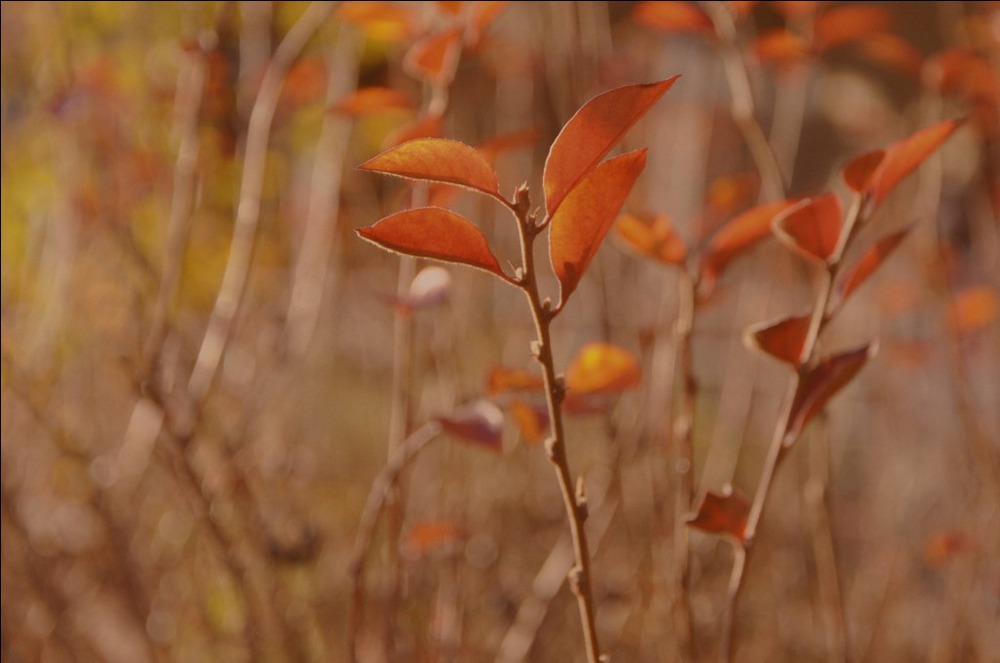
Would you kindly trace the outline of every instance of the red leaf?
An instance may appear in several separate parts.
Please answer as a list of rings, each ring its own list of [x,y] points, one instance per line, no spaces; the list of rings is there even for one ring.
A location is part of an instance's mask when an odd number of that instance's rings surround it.
[[[438,86],[447,85],[452,79],[455,73],[458,59],[461,52],[462,39],[461,28],[452,28],[443,32],[423,38],[414,44],[407,53],[403,61],[404,69],[412,76]]]
[[[500,451],[503,428],[503,413],[495,404],[484,400],[479,400],[457,409],[448,415],[435,418],[446,432],[462,441],[483,445],[494,451]]]
[[[469,220],[448,210],[434,207],[426,207],[402,211],[384,218],[372,226],[356,230],[362,238],[389,250],[409,255],[469,265],[492,273],[507,281],[511,279],[504,274],[481,231]]]
[[[412,140],[387,150],[360,165],[359,169],[384,173],[412,179],[424,180],[454,184],[498,196],[498,182],[492,167],[476,149],[458,141],[435,138],[425,138]]]
[[[773,224],[773,229],[777,237],[794,250],[806,257],[823,263],[827,262],[835,252],[839,243],[842,220],[842,211],[839,199],[834,193],[805,199],[793,207],[787,209],[777,216]]]
[[[866,363],[877,351],[877,344],[870,344],[861,348],[831,356],[809,370],[800,380],[796,392],[783,442],[785,447],[792,446],[811,419],[822,410],[831,397],[852,380]]]
[[[639,174],[645,166],[646,150],[641,149],[616,157],[598,165],[572,190],[552,217],[549,235],[551,264],[560,283],[560,309],[564,304],[574,290],[607,233]]]
[[[685,260],[687,249],[682,239],[675,231],[668,217],[664,214],[658,214],[649,218],[643,218],[630,214],[623,214],[618,219],[615,226],[617,235],[625,245],[642,255],[646,256],[667,264],[681,264]]]
[[[406,109],[412,107],[412,103],[408,96],[401,91],[390,88],[374,86],[358,89],[347,95],[331,107],[330,111],[353,116],[365,115],[382,111],[396,109]]]
[[[754,244],[771,235],[771,227],[773,219],[784,210],[797,203],[797,198],[760,205],[742,213],[725,224],[714,234],[707,247],[702,262],[702,269],[710,281],[718,277],[728,263]]]
[[[866,191],[871,197],[873,205],[878,205],[896,186],[944,143],[963,122],[960,120],[946,120],[935,124],[916,132],[909,137],[887,148],[885,157],[870,179]]]
[[[678,76],[655,83],[624,86],[598,95],[582,106],[563,128],[551,146],[543,171],[543,187],[548,215],[552,216],[562,202],[576,186],[622,137],[630,127],[648,111],[674,83]]]
[[[603,393],[616,393],[637,386],[641,380],[641,373],[635,356],[627,350],[610,344],[594,342],[583,347],[574,358],[566,374],[565,382],[567,389],[579,395]]]
[[[864,153],[851,161],[842,170],[842,176],[849,188],[858,193],[862,193],[869,187],[872,177],[884,159],[886,154],[884,150],[879,149]]]
[[[633,19],[641,25],[654,29],[672,33],[677,32],[686,32],[707,35],[714,35],[714,26],[709,16],[693,3],[676,1],[638,2],[633,12]]]
[[[818,51],[823,51],[885,31],[892,25],[891,16],[884,7],[858,4],[833,7],[823,12],[816,20],[814,26],[814,38]]]
[[[884,261],[897,247],[913,227],[907,227],[881,238],[875,245],[870,248],[845,271],[837,286],[839,299],[838,306],[842,303],[873,274]]]
[[[687,524],[708,533],[732,536],[741,543],[745,541],[745,529],[750,506],[747,500],[739,494],[734,492],[730,486],[726,486],[720,494],[710,491],[706,492],[699,505],[697,512],[693,515],[688,517]]]
[[[796,366],[800,364],[803,346],[810,326],[811,315],[802,315],[760,324],[748,327],[744,335],[744,343],[754,349]]]
[[[488,380],[487,391],[490,395],[513,391],[541,391],[544,386],[543,378],[536,373],[501,367],[496,367],[491,370]]]

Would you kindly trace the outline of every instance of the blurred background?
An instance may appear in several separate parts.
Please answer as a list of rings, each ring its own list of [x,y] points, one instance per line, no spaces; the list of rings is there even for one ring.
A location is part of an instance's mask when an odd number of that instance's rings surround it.
[[[452,194],[356,170],[356,165],[406,138],[438,135],[477,145],[495,164],[504,196],[526,181],[538,206],[547,147],[580,104],[609,87],[682,76],[623,142],[625,148],[649,147],[648,163],[624,211],[666,215],[689,247],[698,247],[730,218],[761,201],[845,190],[839,170],[855,155],[893,143],[942,118],[969,117],[965,125],[887,200],[859,238],[859,249],[912,222],[913,231],[824,333],[823,348],[843,350],[879,338],[880,352],[788,455],[768,502],[738,616],[737,661],[989,661],[1000,651],[1000,338],[997,317],[1000,186],[1000,5],[992,2],[793,3],[473,2],[22,2],[2,4],[2,655],[4,661],[377,661],[582,660],[578,606],[563,580],[572,561],[562,503],[533,418],[489,381],[500,368],[533,372],[531,318],[520,293],[484,273],[448,266],[444,273],[362,243],[353,231],[412,204],[437,203],[459,211],[482,227],[504,266],[517,258],[517,235],[505,210],[468,192]],[[677,618],[676,461],[678,267],[640,257],[610,235],[553,330],[557,365],[565,368],[586,343],[604,340],[630,352],[642,370],[639,385],[569,417],[570,464],[586,481],[598,627],[604,649],[620,662],[716,659],[732,548],[720,537],[691,532],[687,630]],[[771,240],[735,260],[697,313],[692,334],[694,489],[753,494],[790,372],[743,347],[746,326],[809,310],[819,283],[810,267]],[[484,397],[504,411],[502,433],[439,435],[431,424]],[[403,472],[395,488],[381,490],[387,459]]]

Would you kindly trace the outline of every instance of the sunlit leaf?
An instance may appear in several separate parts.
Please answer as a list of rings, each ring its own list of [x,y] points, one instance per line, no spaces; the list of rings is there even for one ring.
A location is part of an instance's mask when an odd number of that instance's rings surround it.
[[[572,361],[565,377],[565,382],[567,389],[578,394],[615,393],[634,387],[641,382],[641,373],[638,362],[632,353],[620,347],[605,343],[594,342],[586,345],[579,351]]]
[[[646,218],[630,214],[622,214],[615,223],[616,235],[626,246],[640,254],[668,264],[680,264],[684,261],[687,251],[683,240],[676,232],[666,214],[659,214]]]
[[[700,503],[696,512],[686,520],[688,525],[708,533],[730,536],[742,543],[745,539],[745,531],[750,505],[746,499],[733,491],[730,486],[726,486],[720,494],[712,491],[707,491]]]
[[[404,538],[404,547],[411,555],[423,555],[440,548],[452,545],[461,539],[461,529],[456,522],[445,520],[434,520],[415,524],[408,529]]]
[[[560,284],[560,309],[575,289],[607,233],[639,174],[645,166],[646,150],[642,149],[621,155],[600,164],[589,172],[566,197],[552,218],[549,235],[551,264]]]
[[[671,33],[680,32],[686,32],[707,35],[714,35],[714,26],[709,16],[701,9],[692,2],[672,1],[647,1],[637,3],[633,12],[633,19],[641,25],[654,29]]]
[[[844,301],[873,274],[884,261],[898,246],[913,227],[906,227],[882,238],[844,271],[843,276],[836,285],[840,304]]]
[[[962,123],[962,120],[946,120],[917,131],[909,137],[887,148],[885,157],[870,178],[867,191],[871,197],[873,205],[877,205],[906,177],[918,167],[949,138]]]
[[[800,363],[803,346],[810,326],[811,316],[807,315],[796,316],[752,326],[747,329],[744,335],[745,344],[754,349],[774,357],[782,361],[795,365]]]
[[[446,416],[439,416],[435,420],[440,423],[445,432],[462,441],[484,446],[494,451],[500,451],[503,431],[503,413],[494,403],[484,400],[479,400],[456,409]]]
[[[760,35],[753,44],[753,51],[756,57],[762,62],[785,68],[801,63],[810,56],[810,46],[801,36],[786,29],[774,29]]]
[[[449,83],[454,75],[458,59],[461,53],[462,39],[461,29],[456,27],[420,40],[413,45],[407,53],[403,61],[404,69],[412,76],[429,82],[435,85],[445,85]]]
[[[453,184],[496,195],[498,191],[497,178],[490,163],[474,148],[458,141],[436,138],[425,138],[412,140],[387,150],[360,165],[359,169],[384,173],[407,178]]]
[[[403,109],[412,108],[412,102],[407,94],[393,88],[374,86],[360,88],[347,95],[331,107],[331,111],[348,115],[357,116],[370,114],[387,110]]]
[[[619,141],[631,126],[647,112],[675,82],[678,76],[655,83],[624,86],[598,95],[583,105],[565,125],[551,146],[544,168],[543,185],[547,212],[551,217],[567,196],[588,173]]]
[[[449,271],[439,266],[428,266],[419,271],[411,283],[404,303],[412,310],[418,310],[432,307],[442,303],[447,299],[451,289],[452,278]]]
[[[513,400],[508,407],[512,418],[519,431],[521,438],[524,442],[533,444],[542,441],[549,429],[549,419],[547,409],[544,404],[532,404],[519,400]]]
[[[362,26],[369,36],[390,41],[400,41],[410,34],[412,27],[412,14],[397,3],[382,1],[353,1],[340,3],[338,7],[338,13],[341,19]]]
[[[482,232],[470,220],[450,211],[433,206],[402,211],[384,218],[372,226],[356,230],[361,237],[383,248],[408,255],[464,264],[488,271],[508,281]]]
[[[441,136],[443,131],[441,116],[432,114],[419,117],[412,122],[401,127],[387,136],[384,142],[384,149],[388,149],[409,141],[422,138],[436,138]]]
[[[855,158],[842,169],[842,175],[845,182],[854,192],[861,193],[868,189],[873,175],[881,164],[886,154],[885,150],[878,149],[863,154]]]
[[[773,230],[779,239],[794,250],[808,258],[824,263],[832,257],[838,246],[842,222],[842,208],[838,197],[832,193],[805,199],[796,205],[785,210],[776,217],[773,223]]]
[[[951,298],[950,305],[952,322],[956,330],[962,333],[969,334],[977,332],[987,327],[996,319],[1000,305],[996,291],[988,286],[977,286],[964,289],[954,294]]]
[[[513,391],[541,391],[544,385],[542,377],[536,373],[527,371],[502,367],[494,367],[489,374],[487,385],[487,391],[490,395]]]
[[[702,268],[706,276],[711,279],[717,278],[729,262],[759,241],[770,236],[772,221],[780,212],[797,203],[798,199],[789,199],[760,205],[740,214],[722,226],[712,237],[703,255]]]
[[[873,357],[877,351],[877,344],[870,344],[858,349],[830,356],[809,370],[800,380],[796,392],[783,442],[786,447],[792,446],[806,426],[824,407],[830,399],[853,379],[869,359]]]
[[[854,4],[831,7],[818,16],[814,24],[814,40],[819,51],[823,51],[879,33],[884,32],[892,25],[891,16],[885,7],[865,4]]]

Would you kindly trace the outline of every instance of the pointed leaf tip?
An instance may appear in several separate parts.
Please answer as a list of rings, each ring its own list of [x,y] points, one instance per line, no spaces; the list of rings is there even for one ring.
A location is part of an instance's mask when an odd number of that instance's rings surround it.
[[[646,150],[642,149],[621,155],[598,165],[570,192],[552,218],[549,235],[551,264],[560,284],[560,310],[577,286],[580,279],[596,253],[638,176],[645,166]]]
[[[745,332],[744,341],[747,346],[795,366],[800,365],[802,350],[811,324],[811,316],[807,315],[790,317],[749,327]]]
[[[623,86],[598,95],[583,105],[564,126],[550,148],[543,172],[543,186],[547,213],[552,216],[566,197],[587,174],[619,141],[628,130],[650,109],[675,82],[679,76],[674,76],[668,79],[654,83]]]
[[[452,184],[472,189],[495,196],[499,196],[497,179],[492,167],[478,150],[459,141],[437,138],[418,138],[393,147],[361,164],[357,168],[407,178]]]
[[[385,249],[403,254],[469,265],[489,272],[509,282],[510,278],[504,273],[481,231],[469,220],[451,211],[435,207],[426,207],[407,210],[390,215],[371,226],[356,230],[360,237]]]
[[[869,179],[865,191],[871,198],[871,204],[876,206],[904,179],[915,170],[931,155],[940,148],[947,139],[964,123],[963,119],[942,121],[920,130],[886,149],[884,158]]]
[[[832,257],[838,246],[842,222],[842,208],[838,197],[831,193],[811,198],[808,198],[778,215],[773,222],[773,230],[780,240],[794,250],[807,258],[824,264]]]

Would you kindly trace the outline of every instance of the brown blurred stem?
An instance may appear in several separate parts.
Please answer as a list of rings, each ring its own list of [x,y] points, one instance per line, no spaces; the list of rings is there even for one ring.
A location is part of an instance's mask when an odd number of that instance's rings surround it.
[[[420,427],[393,449],[387,462],[373,483],[362,514],[349,567],[352,581],[352,592],[351,615],[348,626],[348,643],[350,660],[359,661],[359,641],[364,619],[365,592],[364,579],[367,554],[371,546],[379,516],[384,510],[393,493],[397,488],[401,473],[412,459],[441,433],[441,425],[436,422],[430,422]]]
[[[556,314],[549,299],[542,300],[539,292],[534,257],[534,241],[547,225],[548,217],[539,224],[536,212],[529,211],[531,205],[527,187],[522,185],[515,193],[513,202],[508,204],[516,218],[520,241],[522,264],[515,281],[526,296],[536,328],[536,339],[532,345],[533,355],[542,367],[548,413],[550,420],[551,436],[546,442],[547,454],[554,468],[566,511],[575,557],[575,564],[568,576],[571,588],[577,599],[584,635],[588,663],[598,663],[603,660],[597,635],[594,604],[591,582],[591,563],[585,525],[588,515],[588,508],[582,478],[575,485],[569,465],[561,408],[565,395],[565,387],[562,377],[556,373],[552,348],[550,326]]]
[[[743,136],[762,179],[762,192],[764,200],[778,200],[785,197],[786,183],[779,164],[763,130],[755,115],[755,105],[748,70],[738,45],[736,26],[731,12],[725,3],[705,2],[702,5],[712,21],[717,39],[717,46],[721,57],[731,96],[731,116]]]
[[[804,376],[814,362],[818,337],[828,321],[827,310],[845,250],[853,238],[860,223],[864,200],[863,196],[855,195],[843,225],[837,246],[828,261],[824,274],[824,282],[818,294],[811,317],[808,331],[801,350],[799,365],[789,382],[759,482],[750,507],[741,544],[734,544],[735,554],[724,611],[723,660],[730,661],[733,655],[736,625],[735,612],[744,583],[745,571],[752,559],[753,543],[773,481],[776,469],[791,447],[785,445],[785,438],[791,426],[794,402]]]

